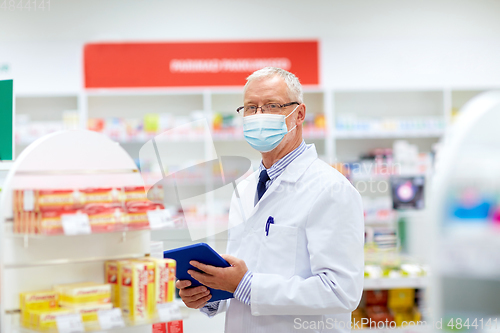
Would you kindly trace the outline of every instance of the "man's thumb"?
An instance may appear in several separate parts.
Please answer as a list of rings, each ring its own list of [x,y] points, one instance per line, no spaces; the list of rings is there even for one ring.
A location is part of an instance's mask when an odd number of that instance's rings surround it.
[[[233,256],[226,254],[221,254],[222,258],[224,259],[232,266],[237,263],[237,258]]]

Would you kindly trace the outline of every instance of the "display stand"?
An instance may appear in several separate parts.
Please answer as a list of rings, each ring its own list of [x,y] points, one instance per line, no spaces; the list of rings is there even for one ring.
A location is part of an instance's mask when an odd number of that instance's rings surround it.
[[[429,290],[430,306],[434,322],[442,320],[443,328],[451,328],[460,321],[464,328],[482,331],[497,331],[499,326],[500,306],[498,300],[500,293],[500,229],[495,217],[491,212],[498,203],[493,199],[490,213],[478,219],[470,215],[463,217],[457,216],[455,206],[464,190],[468,191],[467,203],[462,210],[470,212],[480,198],[498,198],[500,161],[500,132],[498,128],[500,121],[500,91],[492,91],[478,96],[465,105],[453,128],[447,133],[442,149],[437,157],[434,187],[432,192],[429,223],[426,227],[429,236],[428,253],[428,258],[433,273]],[[489,327],[485,326],[490,319]]]
[[[34,236],[14,234],[12,227],[13,223],[12,194],[13,190],[31,189],[69,189],[135,186],[143,186],[143,180],[134,162],[120,146],[103,135],[88,131],[65,131],[49,135],[38,140],[24,150],[11,168],[2,191],[0,215],[0,254],[1,302],[0,306],[1,332],[26,332],[19,324],[19,293],[26,291],[46,290],[57,284],[91,281],[99,283],[104,283],[104,260],[144,257],[150,250],[150,230],[127,231],[71,236]],[[120,328],[119,332],[151,332],[151,325],[143,322],[143,326]]]

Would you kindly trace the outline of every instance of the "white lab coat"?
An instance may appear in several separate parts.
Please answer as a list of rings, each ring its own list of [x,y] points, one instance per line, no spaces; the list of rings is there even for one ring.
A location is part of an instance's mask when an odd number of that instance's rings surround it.
[[[359,194],[346,178],[336,170],[319,159],[314,145],[309,145],[307,150],[290,164],[279,178],[275,180],[258,203],[254,206],[258,176],[258,171],[238,184],[241,202],[233,195],[229,216],[230,225],[237,225],[229,230],[227,253],[244,260],[253,274],[251,289],[251,307],[234,299],[221,302],[218,312],[226,311],[226,333],[265,332],[275,333],[288,332],[348,332],[352,311],[357,307],[362,293],[364,269],[364,228],[362,202]],[[269,216],[273,216],[275,223],[271,225],[267,237],[264,228]],[[341,320],[346,328],[342,329]]]

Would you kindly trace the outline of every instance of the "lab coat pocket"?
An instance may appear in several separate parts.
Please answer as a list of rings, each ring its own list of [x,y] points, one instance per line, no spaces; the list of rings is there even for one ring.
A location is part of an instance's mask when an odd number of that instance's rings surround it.
[[[262,242],[262,245],[259,250],[259,261],[258,265],[260,273],[278,274],[284,277],[291,277],[295,272],[296,253],[298,232],[298,228],[296,227],[286,226],[271,224],[269,228],[269,232],[267,236],[264,234]]]

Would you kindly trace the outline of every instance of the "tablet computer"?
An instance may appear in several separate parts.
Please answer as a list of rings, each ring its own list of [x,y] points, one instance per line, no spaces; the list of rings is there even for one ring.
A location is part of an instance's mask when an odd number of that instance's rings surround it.
[[[200,271],[189,263],[192,259],[201,263],[218,267],[230,267],[230,264],[225,260],[214,250],[206,243],[195,244],[170,250],[164,251],[164,258],[170,258],[176,260],[177,263],[176,268],[176,276],[178,280],[190,280],[192,284],[191,286],[194,287],[202,285],[201,283],[191,277],[186,271],[191,270]],[[209,288],[212,298],[207,302],[211,302],[235,297],[231,293],[226,291],[210,288]]]

